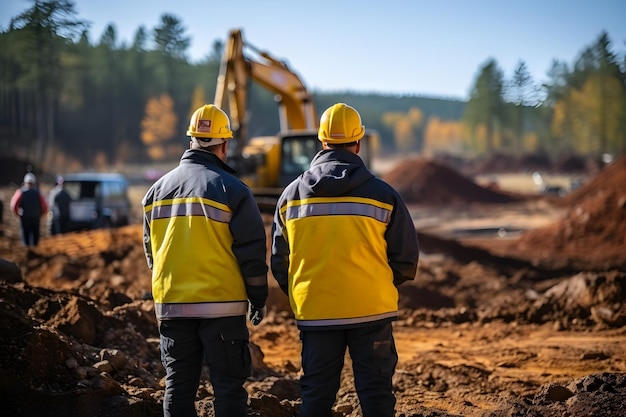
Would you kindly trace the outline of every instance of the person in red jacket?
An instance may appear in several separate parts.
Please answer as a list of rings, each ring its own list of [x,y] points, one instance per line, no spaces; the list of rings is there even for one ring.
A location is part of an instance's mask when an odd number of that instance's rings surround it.
[[[48,206],[45,199],[37,188],[37,182],[36,177],[33,173],[29,172],[24,176],[23,186],[16,191],[13,196],[10,203],[11,211],[20,218],[23,244],[27,247],[33,246],[37,246],[40,238],[40,221],[42,216],[47,214],[48,210]]]

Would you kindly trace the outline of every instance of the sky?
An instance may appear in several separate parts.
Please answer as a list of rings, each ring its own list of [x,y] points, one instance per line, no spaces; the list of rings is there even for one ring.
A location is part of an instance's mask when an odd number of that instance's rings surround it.
[[[187,54],[194,63],[210,54],[216,40],[225,41],[231,29],[242,29],[244,41],[288,63],[311,92],[334,92],[343,91],[423,96],[467,100],[481,68],[491,59],[495,60],[506,79],[510,79],[521,61],[525,62],[535,83],[548,80],[547,73],[555,59],[564,62],[571,67],[584,48],[594,44],[603,31],[608,34],[613,52],[623,55],[626,48],[626,0],[471,0],[390,0],[376,1],[354,0],[317,0],[313,1],[277,0],[103,0],[73,0],[78,18],[88,22],[91,43],[97,43],[108,24],[116,28],[119,42],[131,44],[138,27],[143,26],[149,31],[159,24],[163,14],[172,14],[180,20],[192,42]],[[11,18],[30,7],[33,0],[0,0],[0,28],[5,31]]]

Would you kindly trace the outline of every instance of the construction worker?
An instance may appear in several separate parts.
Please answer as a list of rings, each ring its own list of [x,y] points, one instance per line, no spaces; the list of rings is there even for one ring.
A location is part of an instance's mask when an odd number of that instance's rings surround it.
[[[37,246],[40,238],[40,225],[41,217],[47,214],[48,210],[48,205],[43,196],[38,190],[36,177],[31,171],[25,174],[22,187],[16,190],[11,200],[10,205],[11,210],[20,220],[23,246],[32,247]]]
[[[50,234],[53,235],[65,233],[69,231],[68,227],[70,218],[70,207],[72,199],[68,192],[64,189],[64,178],[59,174],[56,179],[56,184],[49,193],[49,204],[51,213],[50,230]]]
[[[248,348],[249,333],[246,323],[246,313],[253,325],[258,325],[266,313],[265,303],[268,296],[265,229],[257,204],[249,188],[233,175],[234,171],[226,165],[227,141],[233,137],[228,117],[222,110],[212,105],[204,105],[193,113],[187,133],[191,138],[190,148],[184,152],[178,166],[156,181],[144,197],[144,249],[148,265],[152,272],[152,292],[160,335],[161,357],[166,373],[166,386],[163,404],[164,416],[196,416],[195,399],[204,360],[208,366],[215,397],[214,404],[215,416],[247,416],[247,393],[242,384],[251,373],[251,357]]]
[[[392,379],[398,359],[392,332],[392,321],[397,320],[398,298],[397,286],[415,277],[419,253],[416,233],[411,217],[399,194],[390,186],[373,175],[365,166],[358,154],[365,131],[358,111],[343,103],[338,103],[327,109],[321,117],[318,137],[324,147],[312,160],[310,168],[285,188],[277,204],[272,229],[271,267],[274,276],[283,291],[287,294],[299,328],[302,345],[302,364],[300,417],[329,417],[340,385],[340,377],[347,347],[353,364],[355,385],[364,417],[394,417],[395,397],[392,391]]]

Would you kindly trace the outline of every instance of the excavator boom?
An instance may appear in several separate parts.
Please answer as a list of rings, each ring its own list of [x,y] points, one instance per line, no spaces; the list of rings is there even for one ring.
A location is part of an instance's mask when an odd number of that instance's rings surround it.
[[[242,32],[237,29],[231,31],[225,47],[218,78],[214,104],[226,110],[226,102],[233,129],[237,131],[244,130],[237,136],[247,142],[247,125],[246,112],[249,82],[253,81],[275,94],[279,110],[280,133],[284,133],[293,130],[317,129],[318,123],[315,109],[312,97],[297,74],[291,70],[285,62],[274,58],[268,53],[260,50],[249,43],[244,42]],[[247,48],[252,51],[262,59],[254,60],[244,53]]]
[[[284,61],[280,60],[244,41],[241,30],[236,29],[231,31],[224,47],[217,83],[214,104],[228,113],[235,136],[235,149],[229,152],[229,162],[238,172],[243,181],[250,186],[262,211],[272,212],[278,197],[288,183],[309,167],[310,161],[321,148],[321,142],[316,138],[319,121],[312,97],[300,78]],[[248,109],[249,86],[252,81],[275,94],[274,98],[278,106],[280,131],[274,136],[257,137],[249,138],[248,133],[249,114]],[[362,145],[363,154],[369,155]]]

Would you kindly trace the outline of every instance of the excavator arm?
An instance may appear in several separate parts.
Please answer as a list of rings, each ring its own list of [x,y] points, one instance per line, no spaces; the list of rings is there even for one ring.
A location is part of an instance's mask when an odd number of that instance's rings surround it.
[[[218,76],[214,104],[228,113],[236,139],[230,145],[234,147],[229,153],[229,162],[237,171],[240,178],[250,186],[262,211],[272,212],[278,197],[285,186],[309,167],[310,162],[322,146],[317,137],[319,122],[312,97],[299,77],[285,62],[274,58],[268,53],[260,50],[243,40],[242,32],[237,29],[231,31],[225,45]],[[249,88],[252,81],[273,93],[278,106],[280,131],[273,136],[249,137],[249,114],[248,107]],[[368,156],[367,152],[369,140],[365,140],[361,155]],[[366,137],[372,136],[366,132]]]
[[[231,31],[227,42],[225,46],[218,77],[214,104],[221,108],[228,110],[232,125],[242,146],[248,141],[247,103],[249,82],[253,81],[273,93],[278,105],[279,115],[280,133],[296,130],[315,130],[319,126],[312,97],[297,74],[290,69],[286,63],[277,59],[248,43],[244,42],[241,31],[237,29]],[[255,60],[244,52],[248,49],[252,51],[259,57]]]

